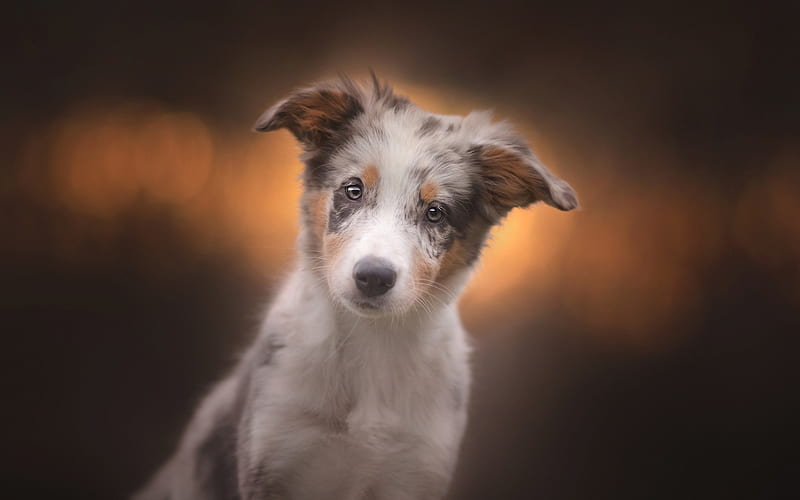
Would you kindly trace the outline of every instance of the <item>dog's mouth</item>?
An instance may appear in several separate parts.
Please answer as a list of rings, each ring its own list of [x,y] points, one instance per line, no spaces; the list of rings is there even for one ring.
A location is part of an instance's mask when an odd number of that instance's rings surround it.
[[[364,298],[354,298],[348,301],[351,305],[351,309],[358,314],[366,316],[376,316],[383,315],[387,309],[381,300],[377,300]]]
[[[372,301],[354,300],[353,304],[360,309],[371,310],[377,310],[381,309],[381,306]]]
[[[369,298],[361,296],[356,297],[342,298],[342,301],[347,308],[358,315],[368,317],[375,317],[384,316],[390,313],[391,309],[385,299],[381,298]]]

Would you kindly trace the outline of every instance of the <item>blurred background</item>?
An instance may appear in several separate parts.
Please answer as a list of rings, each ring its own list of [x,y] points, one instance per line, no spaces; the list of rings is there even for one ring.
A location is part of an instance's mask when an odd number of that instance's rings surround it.
[[[463,113],[490,107],[522,129],[541,158],[579,192],[583,210],[563,214],[544,206],[512,213],[495,235],[460,306],[476,346],[470,420],[450,499],[551,499],[800,498],[798,359],[800,324],[800,112],[796,12],[762,5],[652,3],[569,5],[458,4],[262,2],[250,5],[197,2],[182,6],[91,2],[33,3],[3,8],[0,137],[0,310],[2,314],[2,483],[8,498],[125,498],[169,455],[199,398],[250,342],[265,305],[293,262],[301,165],[290,133],[254,134],[249,129],[260,112],[294,88],[343,71],[362,78],[370,67],[422,106],[439,113]]]

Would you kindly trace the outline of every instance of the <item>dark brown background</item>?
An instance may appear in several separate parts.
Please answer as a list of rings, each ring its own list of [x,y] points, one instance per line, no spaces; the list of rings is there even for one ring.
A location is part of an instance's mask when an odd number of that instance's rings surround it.
[[[477,347],[471,418],[451,496],[456,499],[800,498],[797,428],[800,283],[800,190],[796,13],[763,5],[647,3],[517,7],[495,2],[421,7],[411,4],[264,2],[246,7],[199,1],[189,5],[117,6],[110,2],[63,3],[57,7],[38,2],[3,9],[0,135],[0,310],[2,314],[2,492],[6,498],[122,498],[138,486],[171,451],[197,400],[248,343],[266,300],[292,261],[299,166],[289,134],[253,135],[248,129],[263,108],[296,86],[344,71],[363,77],[369,66],[433,112],[459,113],[488,106],[520,125],[544,160],[577,188],[583,209],[566,215],[541,207],[513,214],[495,239],[461,305]]]

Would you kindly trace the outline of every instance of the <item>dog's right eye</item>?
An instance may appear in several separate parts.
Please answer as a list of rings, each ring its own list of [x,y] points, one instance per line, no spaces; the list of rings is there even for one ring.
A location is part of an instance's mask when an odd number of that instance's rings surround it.
[[[349,184],[344,187],[346,196],[352,200],[357,200],[361,198],[363,193],[362,187],[358,184]]]

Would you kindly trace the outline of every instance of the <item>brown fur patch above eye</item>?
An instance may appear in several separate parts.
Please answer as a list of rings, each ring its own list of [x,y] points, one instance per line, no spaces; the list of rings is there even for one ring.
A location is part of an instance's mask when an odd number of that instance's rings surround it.
[[[525,206],[539,199],[538,193],[546,192],[547,188],[545,182],[525,160],[521,155],[505,148],[496,146],[488,146],[481,148],[479,154],[479,159],[484,168],[482,173],[486,190],[493,204],[504,210]]]
[[[434,183],[427,182],[421,186],[420,191],[420,197],[424,202],[429,203],[435,199],[438,194],[438,188]]]
[[[365,186],[369,187],[373,187],[377,183],[378,177],[378,171],[376,166],[370,163],[364,170],[362,174],[362,180]]]

